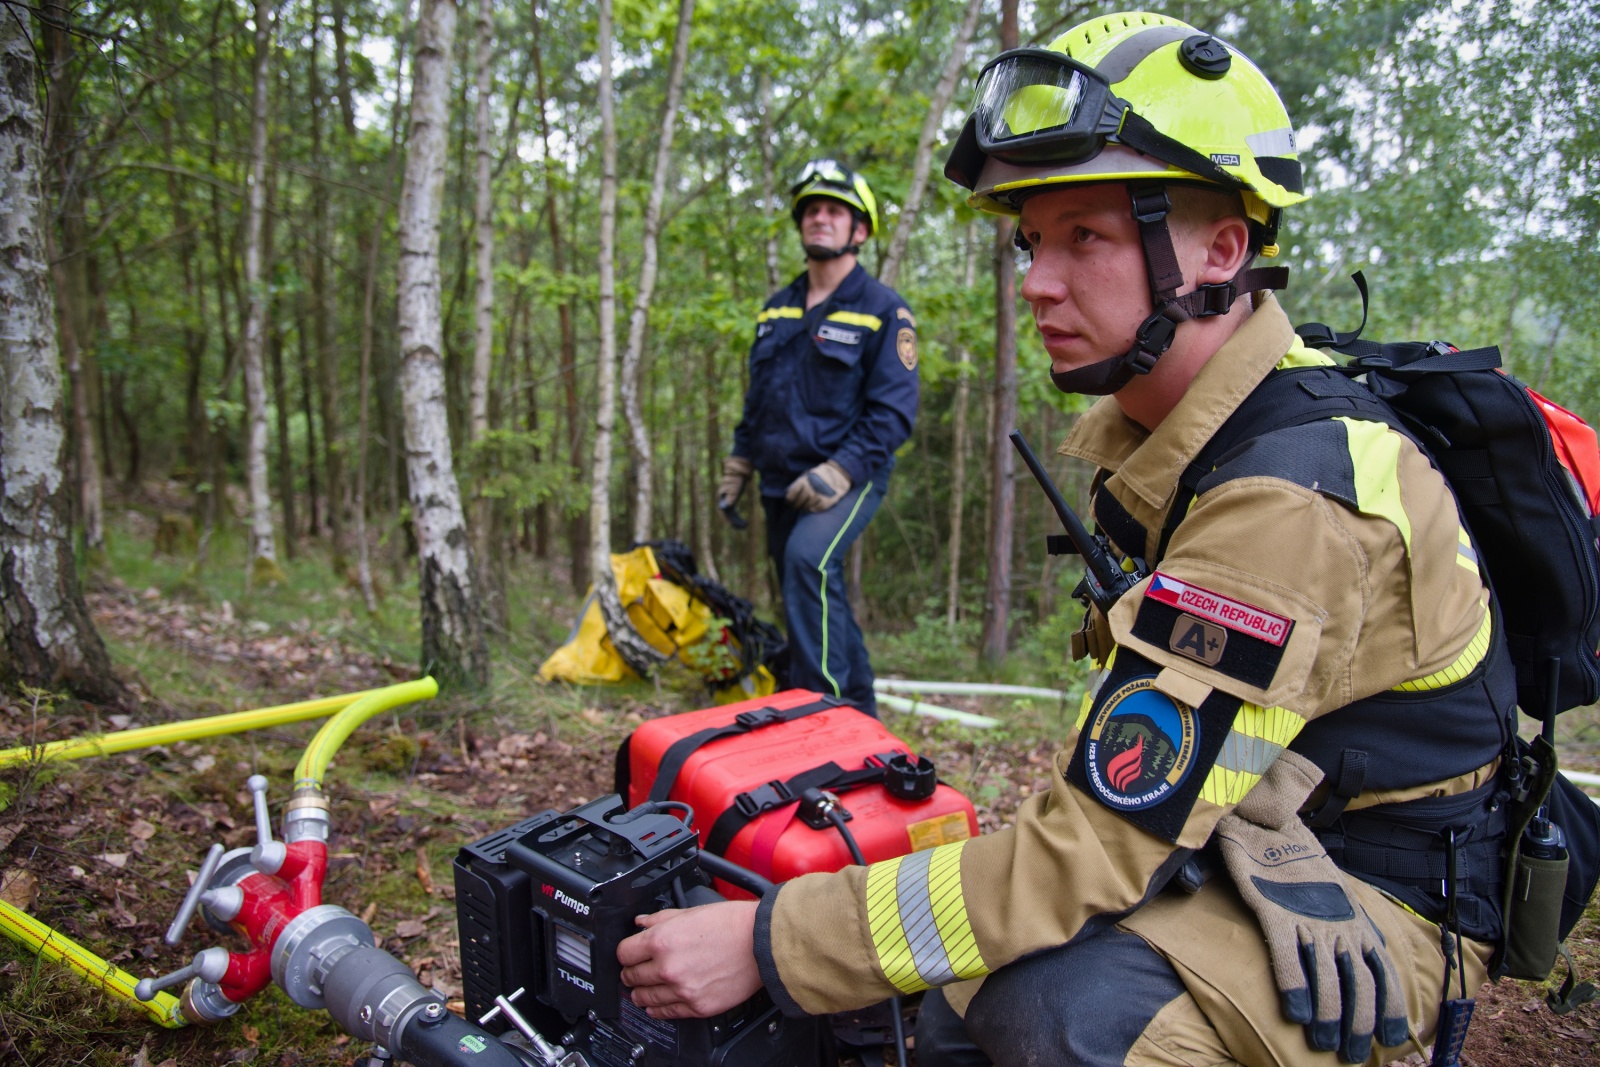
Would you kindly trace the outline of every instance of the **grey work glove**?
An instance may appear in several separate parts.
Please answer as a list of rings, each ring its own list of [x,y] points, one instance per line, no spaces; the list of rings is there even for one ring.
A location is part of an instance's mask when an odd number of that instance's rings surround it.
[[[719,509],[731,508],[740,498],[753,471],[753,465],[748,458],[737,456],[727,456],[723,462],[723,472],[716,491],[716,501]]]
[[[785,492],[785,500],[796,509],[808,512],[820,512],[831,508],[849,491],[853,483],[851,477],[839,464],[829,460],[804,473],[794,480]]]
[[[1380,1047],[1397,1047],[1408,1038],[1405,998],[1380,932],[1346,890],[1345,877],[1297,814],[1301,804],[1322,778],[1321,770],[1302,756],[1285,750],[1234,810],[1220,820],[1214,834],[1228,870],[1246,904],[1254,911],[1267,943],[1284,1017],[1304,1026],[1308,1045],[1319,1051],[1336,1051],[1345,1063],[1362,1063],[1368,1058],[1375,1035]]]

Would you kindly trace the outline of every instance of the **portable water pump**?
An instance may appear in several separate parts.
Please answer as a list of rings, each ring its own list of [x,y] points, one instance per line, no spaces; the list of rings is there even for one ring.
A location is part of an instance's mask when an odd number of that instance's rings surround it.
[[[635,917],[669,907],[683,907],[724,899],[709,888],[710,874],[760,893],[765,881],[699,849],[695,832],[668,810],[684,807],[676,802],[649,802],[631,810],[613,793],[565,813],[547,811],[461,848],[454,867],[467,1016],[484,1019],[513,992],[520,1017],[581,1062],[598,1067],[654,1067],[708,1065],[735,1067],[811,1067],[833,1062],[831,1034],[825,1019],[792,1019],[781,1014],[764,991],[718,1017],[670,1022],[652,1019],[626,997],[616,956],[618,943],[637,931]],[[497,1015],[485,1024],[504,1027],[514,1021]]]

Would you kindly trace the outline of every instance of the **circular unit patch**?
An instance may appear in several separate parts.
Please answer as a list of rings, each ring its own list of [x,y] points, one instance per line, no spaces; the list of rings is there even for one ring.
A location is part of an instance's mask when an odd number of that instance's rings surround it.
[[[1155,688],[1153,675],[1130,679],[1107,698],[1091,720],[1085,745],[1085,777],[1100,799],[1115,810],[1138,811],[1162,802],[1178,789],[1192,768],[1197,750],[1198,724],[1192,709]]]

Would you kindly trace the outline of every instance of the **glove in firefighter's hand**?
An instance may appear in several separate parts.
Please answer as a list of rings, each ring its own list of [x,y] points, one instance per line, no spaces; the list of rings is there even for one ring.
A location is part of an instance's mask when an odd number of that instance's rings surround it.
[[[852,487],[852,479],[839,464],[830,459],[797,477],[786,490],[785,498],[789,504],[800,510],[808,512],[822,512],[834,506]]]
[[[716,502],[719,508],[728,508],[739,500],[753,471],[753,465],[749,459],[738,456],[729,456],[724,458],[722,475],[716,491]]]
[[[762,985],[754,949],[755,901],[736,901],[709,904],[685,910],[668,909],[636,917],[636,922],[645,929],[621,942],[617,951],[622,980],[630,989],[631,1000],[655,1019],[674,1019],[713,1016],[737,1006],[754,994]]]
[[[1362,1063],[1368,1058],[1375,1035],[1379,1046],[1396,1047],[1407,1039],[1406,1005],[1397,974],[1378,929],[1346,890],[1345,877],[1297,814],[1299,807],[1323,775],[1312,762],[1285,750],[1238,806],[1219,821],[1215,832],[1226,866],[1247,906],[1256,914],[1267,944],[1285,1018],[1304,1025],[1307,1042],[1314,1050],[1337,1051],[1344,1063]]]

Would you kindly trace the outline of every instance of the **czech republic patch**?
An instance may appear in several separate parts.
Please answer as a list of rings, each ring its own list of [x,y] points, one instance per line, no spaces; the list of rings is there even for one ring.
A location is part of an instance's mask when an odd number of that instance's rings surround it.
[[[1157,572],[1155,572],[1136,613],[1132,634],[1156,648],[1164,648],[1258,689],[1270,688],[1295,625],[1292,619]]]

